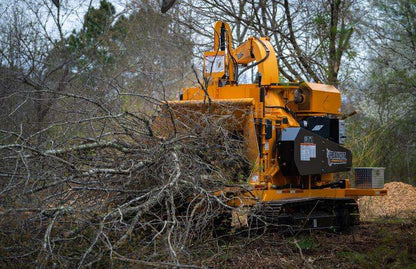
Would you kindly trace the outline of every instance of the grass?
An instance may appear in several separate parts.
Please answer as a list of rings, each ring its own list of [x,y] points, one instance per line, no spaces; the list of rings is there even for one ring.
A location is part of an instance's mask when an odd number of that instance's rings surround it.
[[[379,230],[374,233],[374,239],[377,239],[377,243],[373,243],[374,248],[370,248],[365,251],[358,251],[354,250],[348,251],[343,251],[337,254],[339,257],[359,266],[361,268],[416,268],[416,229],[414,225],[409,225],[409,219],[393,218],[382,218],[374,221],[375,224],[383,225]],[[392,225],[397,226],[394,230],[391,229]]]
[[[295,245],[297,244],[303,250],[317,250],[319,245],[315,238],[309,235],[301,235],[297,238],[291,238],[287,240],[292,244]]]
[[[407,248],[401,249],[393,248],[386,245],[382,245],[377,247],[373,250],[369,252],[364,253],[360,253],[355,251],[347,252],[340,252],[339,256],[357,265],[361,268],[416,268],[416,264],[414,258],[410,256]]]
[[[266,233],[257,238],[247,238],[243,235],[231,235],[227,239],[219,240],[213,248],[210,257],[205,256],[207,261],[203,263],[209,267],[227,268],[304,268],[307,263],[316,268],[416,268],[416,219],[389,218],[366,222],[350,231],[341,233],[336,233],[328,231],[316,231],[309,233],[301,233],[296,236],[288,237],[273,233]]]

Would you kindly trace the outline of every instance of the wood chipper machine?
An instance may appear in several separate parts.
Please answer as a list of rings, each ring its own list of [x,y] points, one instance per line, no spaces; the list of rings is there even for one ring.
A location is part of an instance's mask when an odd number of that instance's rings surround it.
[[[334,180],[334,173],[349,171],[352,165],[352,152],[343,146],[345,138],[345,126],[341,113],[341,92],[333,86],[318,83],[304,82],[280,82],[279,77],[278,61],[274,49],[268,37],[251,37],[236,48],[233,48],[231,30],[227,22],[217,21],[214,27],[214,51],[204,52],[204,63],[203,80],[198,87],[184,89],[179,101],[172,101],[167,104],[179,115],[194,112],[224,113],[230,106],[235,108],[232,113],[241,124],[233,125],[234,131],[244,137],[247,158],[254,164],[251,174],[247,180],[247,191],[240,192],[235,199],[228,201],[229,205],[240,208],[245,208],[249,219],[255,215],[258,222],[294,227],[293,230],[327,228],[342,229],[358,223],[359,215],[356,199],[360,196],[378,196],[387,194],[386,189],[362,189],[352,188],[348,179]],[[239,84],[240,75],[251,68],[257,69],[254,84]],[[218,193],[225,196],[233,190],[224,189]]]

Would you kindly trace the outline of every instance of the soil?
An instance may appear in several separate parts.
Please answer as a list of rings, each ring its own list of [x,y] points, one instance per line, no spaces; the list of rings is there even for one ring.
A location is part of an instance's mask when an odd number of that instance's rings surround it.
[[[269,232],[265,234],[250,237],[239,235],[229,235],[220,240],[214,241],[212,249],[201,249],[200,257],[206,257],[198,262],[202,267],[215,268],[416,268],[416,187],[400,182],[392,182],[384,185],[388,192],[387,196],[379,197],[363,197],[358,200],[360,210],[361,224],[352,228],[348,231],[341,233],[337,233],[329,231],[315,231],[288,236]],[[204,256],[208,253],[213,253],[208,257]]]
[[[316,231],[285,237],[276,233],[270,233],[254,238],[235,236],[218,241],[216,249],[212,249],[212,253],[216,254],[199,262],[203,267],[216,268],[416,268],[416,219],[385,219],[368,222],[364,222],[359,226],[354,227],[348,232],[340,233]]]

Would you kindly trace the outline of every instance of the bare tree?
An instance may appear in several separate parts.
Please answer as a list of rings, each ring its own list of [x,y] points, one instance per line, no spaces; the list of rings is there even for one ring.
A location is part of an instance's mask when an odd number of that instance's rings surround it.
[[[199,29],[206,28],[200,25],[210,24],[214,20],[222,20],[230,22],[237,44],[245,40],[248,35],[258,35],[271,37],[276,50],[279,55],[280,71],[283,76],[290,81],[299,80],[306,80],[319,81],[339,85],[340,68],[345,57],[352,57],[353,53],[352,49],[355,26],[360,24],[364,11],[360,11],[358,3],[354,1],[322,1],[318,2],[300,1],[231,0],[227,1],[205,0],[183,2],[183,6],[192,10],[191,16],[198,16],[198,21],[193,21],[187,18],[185,23],[190,27]],[[183,8],[178,5],[178,9]]]
[[[415,128],[413,123],[415,119],[415,84],[416,66],[413,60],[416,56],[415,37],[416,31],[414,20],[416,13],[416,5],[411,1],[397,1],[369,2],[375,12],[368,15],[366,19],[367,31],[364,36],[366,44],[366,63],[359,74],[359,79],[355,86],[358,90],[351,92],[352,99],[364,114],[353,122],[361,121],[354,129],[352,133],[355,139],[349,141],[357,156],[363,156],[355,162],[361,166],[373,165],[386,167],[386,177],[411,183],[415,183]]]

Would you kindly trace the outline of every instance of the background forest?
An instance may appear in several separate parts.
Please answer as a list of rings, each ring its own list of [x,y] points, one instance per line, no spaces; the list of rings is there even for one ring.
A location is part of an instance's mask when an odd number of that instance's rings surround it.
[[[212,220],[225,206],[208,191],[228,183],[235,172],[229,169],[230,165],[238,169],[241,159],[224,163],[218,162],[218,151],[224,151],[223,160],[240,154],[241,148],[229,145],[239,143],[229,140],[220,120],[196,135],[194,130],[210,119],[201,117],[200,122],[189,123],[182,133],[176,131],[164,137],[152,123],[167,100],[177,99],[182,87],[197,85],[202,52],[211,48],[212,25],[217,19],[230,22],[236,47],[250,36],[269,36],[279,57],[280,77],[287,81],[311,81],[336,85],[343,92],[343,113],[359,110],[359,114],[346,120],[348,133],[346,146],[352,150],[354,166],[386,166],[385,181],[400,181],[416,185],[416,0],[355,1],[351,0],[290,1],[286,0],[190,0],[178,1],[168,13],[162,15],[158,0],[60,0],[0,0],[0,7],[0,241],[0,264],[30,264],[37,267],[94,266],[112,263],[137,263],[144,266],[185,266],[196,254],[191,251],[198,241],[204,242]],[[186,217],[175,213],[190,192],[204,198],[192,202],[185,209]],[[207,208],[203,215],[195,213]]]

